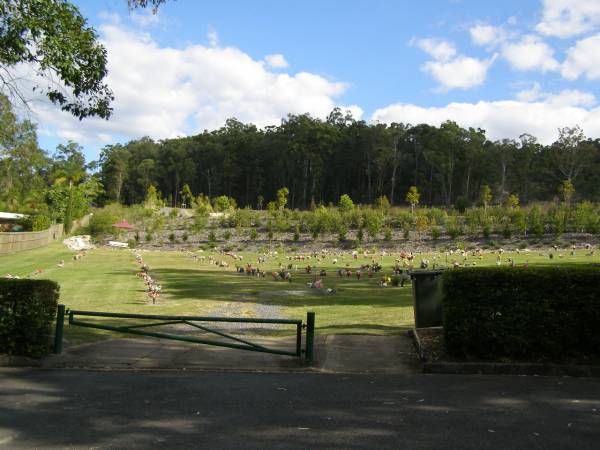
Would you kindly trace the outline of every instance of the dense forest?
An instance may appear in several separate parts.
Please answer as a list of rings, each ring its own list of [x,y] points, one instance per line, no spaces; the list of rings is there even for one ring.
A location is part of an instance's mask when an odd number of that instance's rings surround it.
[[[405,194],[411,186],[418,186],[422,204],[445,206],[474,204],[479,197],[482,186],[490,185],[495,202],[501,203],[513,193],[519,197],[521,204],[552,200],[558,195],[557,187],[567,180],[573,183],[579,200],[600,201],[600,140],[587,139],[579,127],[560,129],[557,141],[551,145],[541,145],[533,136],[523,135],[517,140],[490,141],[482,129],[465,129],[450,121],[439,126],[398,124],[372,124],[355,120],[336,108],[325,121],[306,114],[289,116],[279,125],[263,129],[231,119],[222,128],[193,136],[156,142],[148,138],[105,147],[101,152],[99,176],[105,188],[104,200],[132,204],[142,202],[150,185],[154,185],[171,206],[181,206],[183,185],[188,185],[194,195],[203,194],[212,198],[223,195],[234,198],[239,206],[248,206],[260,209],[275,198],[276,191],[283,186],[289,189],[289,207],[303,209],[316,204],[336,203],[342,194],[349,194],[356,202],[372,204],[379,196],[386,196],[392,204],[405,204]]]
[[[559,137],[553,145],[540,145],[533,136],[524,135],[517,141],[489,142],[483,130],[463,129],[451,121],[436,127],[427,125],[371,124],[345,116],[336,108],[325,121],[306,115],[290,116],[280,125],[261,129],[230,119],[223,128],[189,137],[156,142],[148,138],[107,146],[101,152],[99,161],[86,163],[82,147],[72,141],[60,146],[51,154],[39,147],[34,124],[15,115],[8,100],[0,95],[0,210],[40,214],[52,220],[68,223],[86,213],[90,206],[117,202],[126,205],[145,203],[150,192],[172,206],[197,206],[198,200],[215,202],[233,198],[238,206],[265,210],[285,186],[286,208],[309,209],[320,204],[338,204],[346,194],[356,203],[375,204],[385,197],[385,202],[392,205],[407,205],[411,202],[408,193],[415,188],[420,206],[452,206],[463,212],[467,206],[482,204],[482,198],[490,198],[490,205],[513,206],[558,199],[572,201],[600,201],[600,140],[587,140],[579,127],[559,129]]]

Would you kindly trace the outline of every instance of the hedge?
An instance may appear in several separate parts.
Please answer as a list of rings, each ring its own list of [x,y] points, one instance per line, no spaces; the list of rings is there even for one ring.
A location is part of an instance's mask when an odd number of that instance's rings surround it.
[[[542,266],[526,268],[501,268],[495,267],[448,270],[443,276],[443,320],[446,350],[450,355],[487,359],[510,358],[536,360],[566,360],[574,358],[600,358],[600,269],[592,267],[574,267],[564,268]]]
[[[40,357],[49,353],[51,341],[53,334],[52,324],[55,318],[59,295],[59,285],[51,280],[0,279],[0,353],[25,356]]]

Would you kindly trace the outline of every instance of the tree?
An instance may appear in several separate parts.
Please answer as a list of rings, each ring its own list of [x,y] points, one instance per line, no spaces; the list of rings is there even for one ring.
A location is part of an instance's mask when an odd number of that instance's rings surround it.
[[[509,208],[514,209],[518,208],[520,202],[519,197],[515,194],[510,194],[507,198],[506,200],[506,204]]]
[[[575,189],[570,179],[567,180],[563,181],[559,186],[558,191],[561,196],[566,204],[570,204],[572,196],[574,195],[575,191]]]
[[[288,202],[289,189],[286,187],[281,187],[277,192],[277,207],[279,210],[283,210]]]
[[[386,215],[389,211],[391,207],[390,200],[389,202],[387,198],[384,194],[384,196],[381,196],[376,199],[376,207],[380,210]]]
[[[411,206],[411,211],[414,215],[415,208],[419,203],[420,198],[420,194],[416,186],[411,186],[408,191],[406,195],[406,200]]]
[[[105,146],[101,151],[100,156],[100,163],[103,167],[101,175],[101,179],[105,189],[108,200],[113,200],[120,203],[122,199],[123,186],[125,185],[129,171],[128,166],[130,155],[129,150],[118,144]]]
[[[112,111],[110,105],[114,95],[103,81],[107,73],[107,60],[105,48],[100,44],[95,30],[87,25],[86,19],[82,17],[77,7],[65,0],[4,0],[0,5],[0,81],[2,92],[14,102],[18,101],[26,105],[30,101],[16,73],[17,66],[25,63],[34,73],[27,80],[35,94],[43,95],[53,103],[80,119],[90,116],[109,117]]]
[[[488,184],[484,184],[481,189],[480,194],[480,201],[483,205],[484,206],[484,210],[487,211],[487,209],[492,200],[492,196],[491,189]]]
[[[593,159],[594,154],[594,150],[590,143],[586,141],[583,131],[578,125],[574,127],[567,127],[559,129],[559,139],[549,149],[549,156],[554,169],[558,174],[559,178],[573,182]]]
[[[87,171],[83,149],[80,145],[70,140],[67,145],[59,144],[54,155],[54,161],[50,172],[55,184],[59,184],[65,182],[70,185],[76,184],[86,177]]]
[[[163,4],[167,2],[167,0],[127,0],[130,9],[141,8],[145,8],[148,6],[152,6],[153,13],[156,13],[159,7]]]
[[[150,209],[158,209],[161,205],[161,201],[159,195],[154,185],[150,185],[147,191],[146,198],[145,197],[144,207]]]
[[[181,194],[182,205],[185,205],[185,207],[189,207],[193,205],[194,197],[190,188],[188,184],[186,183],[185,182],[181,191],[180,196]]]
[[[7,98],[0,94],[0,207],[23,212],[27,209],[38,210],[44,206],[42,193],[46,185],[45,175],[50,162],[45,153],[38,145],[35,126],[27,120],[19,120]]]
[[[342,212],[349,212],[354,209],[354,203],[351,198],[348,194],[343,194],[340,198],[338,204],[339,207]]]

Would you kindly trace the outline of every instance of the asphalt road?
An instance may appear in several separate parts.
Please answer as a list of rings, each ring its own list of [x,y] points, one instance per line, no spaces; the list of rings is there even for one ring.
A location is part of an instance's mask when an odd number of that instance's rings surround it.
[[[553,448],[600,449],[600,379],[439,375],[355,375],[232,373],[171,371],[155,372],[105,372],[61,370],[4,369],[0,373],[0,449],[108,448],[121,449],[318,449],[451,448],[546,449]]]

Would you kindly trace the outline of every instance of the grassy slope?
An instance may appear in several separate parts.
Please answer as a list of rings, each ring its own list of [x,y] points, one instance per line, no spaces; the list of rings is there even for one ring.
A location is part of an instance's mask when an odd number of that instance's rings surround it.
[[[61,302],[74,309],[155,314],[224,315],[223,311],[232,311],[235,316],[254,316],[257,306],[275,306],[285,318],[304,318],[308,310],[316,311],[319,333],[368,333],[385,334],[396,333],[411,326],[413,321],[411,288],[380,288],[376,278],[362,280],[339,278],[335,273],[336,269],[347,264],[353,266],[368,263],[371,258],[360,257],[357,262],[346,256],[333,266],[331,256],[317,265],[328,269],[328,277],[324,279],[326,287],[335,287],[338,292],[334,295],[319,294],[306,288],[306,283],[312,278],[301,271],[294,275],[293,283],[273,281],[269,276],[260,279],[237,274],[231,269],[221,269],[206,262],[195,261],[183,252],[143,252],[144,259],[150,266],[152,275],[163,284],[163,294],[157,305],[152,305],[146,296],[144,283],[135,275],[138,268],[131,250],[96,249],[79,261],[72,261],[72,254],[59,243],[47,247],[17,254],[0,256],[0,276],[8,273],[25,277],[39,267],[45,271],[40,277],[56,280],[61,286]],[[527,261],[531,264],[571,264],[599,262],[600,258],[587,256],[585,250],[578,250],[573,257],[567,250],[562,258],[549,259],[546,253],[510,254],[501,255],[504,262],[510,257],[519,265]],[[80,342],[107,336],[101,331],[73,327],[65,333],[68,340]],[[481,265],[495,264],[497,254],[488,254],[482,259],[470,257],[469,261]],[[288,265],[287,259],[283,255],[278,258],[271,258],[266,266],[267,270],[274,270],[281,264]],[[376,257],[387,273],[396,260],[394,256]],[[256,261],[257,255],[244,253],[244,263]],[[439,263],[445,264],[446,256],[437,253]],[[434,253],[417,257],[417,263],[423,256],[433,261]],[[60,259],[65,259],[65,267],[58,269],[57,264]],[[216,255],[217,259],[225,259],[233,266],[231,258]],[[289,291],[301,291],[303,295],[289,295]],[[300,269],[308,262],[297,262]]]

